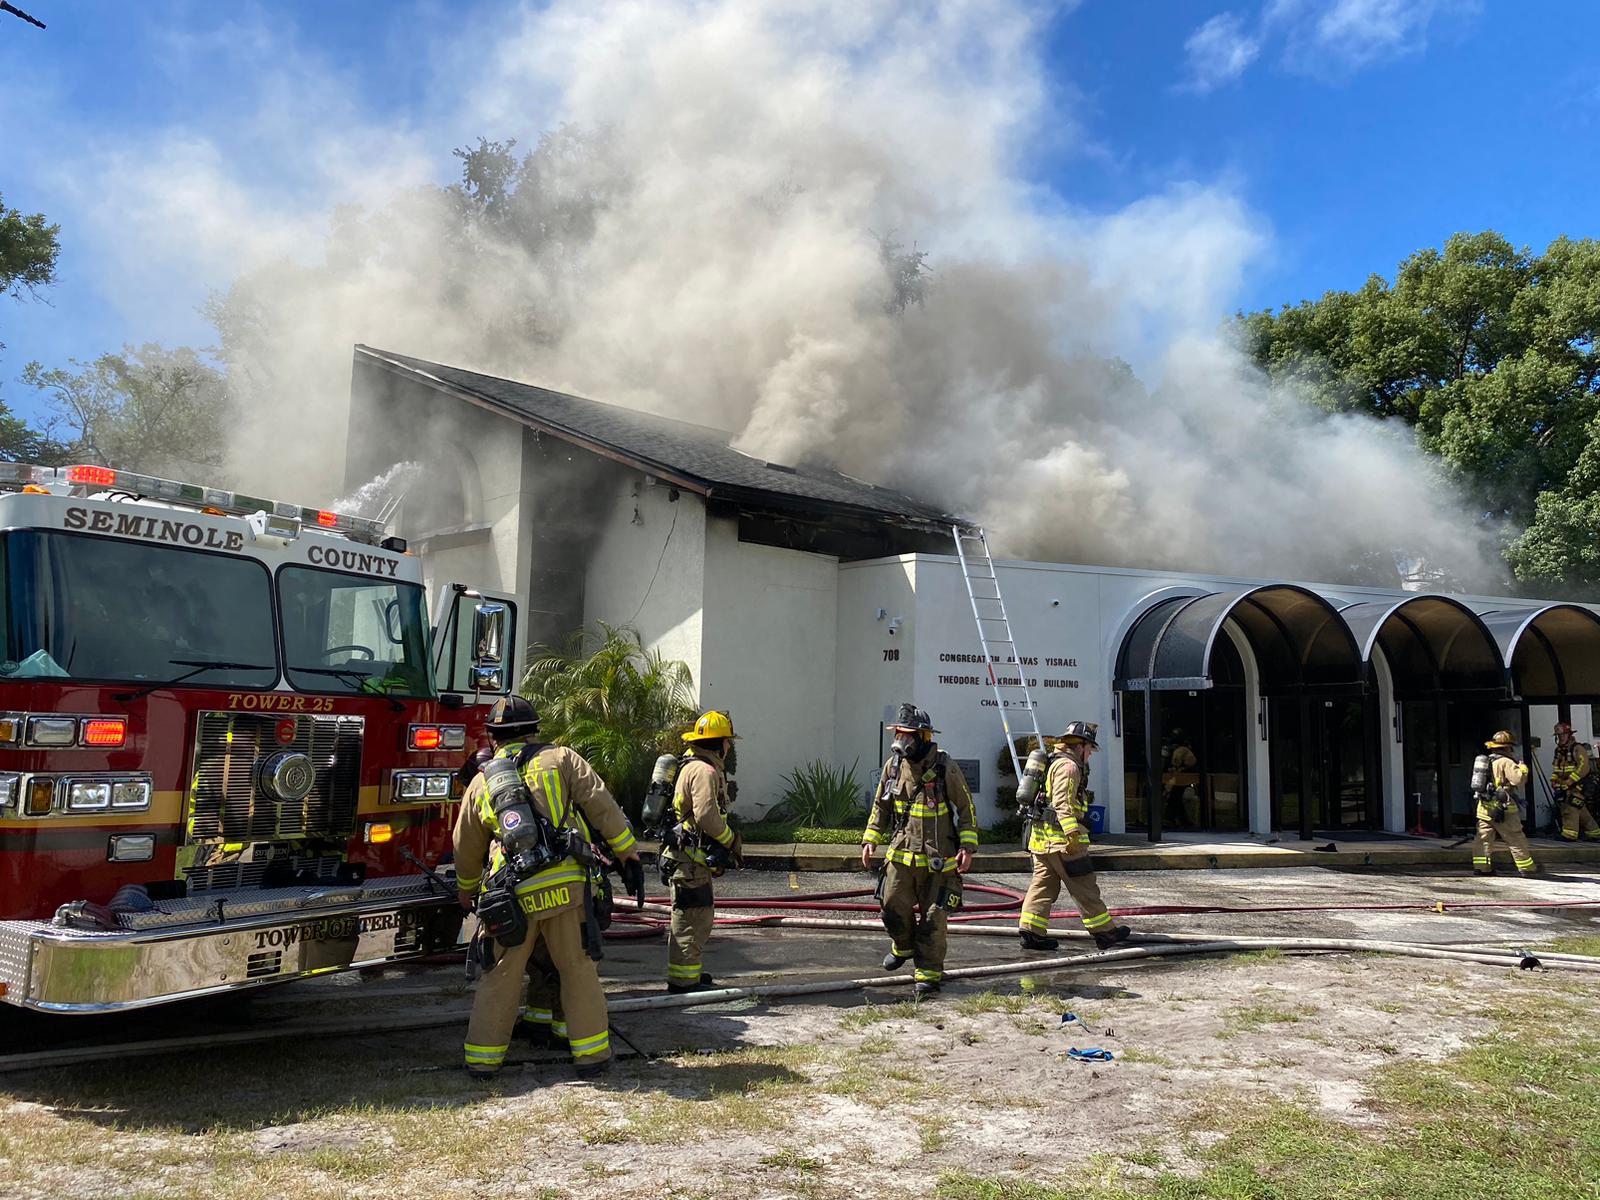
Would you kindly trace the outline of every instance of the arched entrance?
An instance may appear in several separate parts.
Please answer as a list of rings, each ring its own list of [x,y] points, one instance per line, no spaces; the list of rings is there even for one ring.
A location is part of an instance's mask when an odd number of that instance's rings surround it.
[[[1356,788],[1362,797],[1361,820],[1375,810],[1375,770],[1369,768],[1361,736],[1347,737],[1346,724],[1365,721],[1363,663],[1349,630],[1326,599],[1296,585],[1276,584],[1163,600],[1143,614],[1124,637],[1117,661],[1116,681],[1130,776],[1143,765],[1143,778],[1128,789],[1128,824],[1145,828],[1153,841],[1162,837],[1169,817],[1210,829],[1246,829],[1250,741],[1271,736],[1271,823],[1309,837],[1320,819],[1343,819],[1347,796]],[[1196,717],[1204,731],[1206,761],[1194,746],[1195,767],[1181,772],[1174,769],[1176,729],[1190,736]],[[1254,717],[1245,711],[1246,679],[1253,669],[1261,703]],[[1235,648],[1229,629],[1241,638],[1251,662]],[[1195,775],[1192,786],[1178,775]]]
[[[1521,709],[1511,698],[1509,679],[1499,648],[1486,623],[1463,603],[1446,596],[1430,595],[1356,603],[1340,610],[1358,643],[1377,697],[1375,731],[1388,805],[1388,828],[1446,837],[1472,829],[1475,816],[1468,782],[1472,762],[1488,734],[1499,728],[1521,729]]]

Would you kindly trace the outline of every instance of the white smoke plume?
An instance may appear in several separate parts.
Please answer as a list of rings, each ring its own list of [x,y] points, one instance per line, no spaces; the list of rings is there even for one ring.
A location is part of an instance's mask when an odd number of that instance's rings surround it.
[[[898,0],[668,0],[609,4],[558,0],[439,38],[418,71],[433,98],[427,128],[373,126],[298,51],[267,34],[252,61],[262,99],[232,126],[119,150],[85,173],[106,208],[107,248],[125,278],[238,282],[217,309],[232,378],[242,400],[240,474],[259,487],[264,463],[330,495],[340,487],[351,343],[360,342],[726,428],[744,451],[779,462],[819,461],[981,518],[1008,555],[1339,580],[1376,552],[1404,549],[1476,574],[1491,557],[1405,436],[1367,421],[1321,418],[1268,387],[1218,332],[1247,264],[1270,249],[1270,234],[1227,182],[1182,182],[1107,215],[1075,211],[1035,181],[1036,155],[1071,155],[1076,118],[1038,59],[1048,13],[1022,0],[965,0],[937,6]],[[480,134],[534,145],[541,129],[585,133],[544,163],[549,237],[508,242],[482,222],[466,235],[455,202],[437,188],[445,149]],[[928,252],[924,300],[894,312],[879,236]],[[295,157],[283,180],[267,169],[274,154]]]

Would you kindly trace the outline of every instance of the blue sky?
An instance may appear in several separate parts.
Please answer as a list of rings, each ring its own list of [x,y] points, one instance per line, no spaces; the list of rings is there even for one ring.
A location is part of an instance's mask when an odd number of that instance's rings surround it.
[[[1600,171],[1600,84],[1575,46],[1592,39],[1596,16],[1591,0],[1545,0],[1530,4],[1429,0],[1239,0],[1233,3],[1084,0],[1045,23],[1041,51],[1055,107],[1072,136],[1044,136],[1025,158],[1027,173],[1068,207],[1109,214],[1181,183],[1223,188],[1243,203],[1267,238],[1217,310],[1274,306],[1350,286],[1458,230],[1494,229],[1539,249],[1555,235],[1593,236]],[[100,193],[78,164],[100,155],[136,154],[156,136],[181,143],[189,130],[219,143],[238,186],[291,204],[302,197],[256,122],[274,93],[262,83],[263,45],[293,47],[293,68],[280,88],[333,78],[353,126],[437,136],[426,168],[441,180],[455,173],[449,149],[488,129],[439,121],[451,83],[451,40],[504,18],[506,5],[477,2],[208,4],[116,5],[33,0],[23,5],[51,26],[43,33],[0,13],[0,79],[8,80],[8,115],[0,134],[0,192],[8,205],[62,222],[61,280],[39,302],[0,300],[0,397],[27,414],[36,404],[14,378],[30,358],[54,365],[133,342],[204,343],[210,335],[198,311],[208,289],[229,282],[225,255],[187,275],[125,246],[120,271],[148,272],[163,299],[131,304],[129,280],[113,278],[102,247],[82,234],[91,210],[102,240],[123,198]]]

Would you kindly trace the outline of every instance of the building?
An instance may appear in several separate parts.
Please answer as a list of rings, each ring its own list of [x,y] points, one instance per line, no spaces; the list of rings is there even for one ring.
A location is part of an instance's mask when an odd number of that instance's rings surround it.
[[[969,772],[984,822],[997,820],[1004,739],[947,515],[910,497],[830,471],[764,462],[731,449],[726,433],[358,345],[353,375],[346,483],[356,486],[425,451],[427,474],[402,503],[399,529],[425,557],[430,589],[456,578],[481,581],[519,598],[524,649],[597,620],[635,626],[648,644],[691,666],[703,706],[730,710],[740,731],[741,806],[758,813],[781,796],[783,774],[814,758],[873,774],[883,755],[885,710],[910,697],[933,714],[942,744]],[[1055,732],[1072,718],[1099,722],[1102,747],[1091,782],[1110,832],[1200,830],[1294,837],[1359,830],[1455,834],[1471,827],[1467,778],[1484,738],[1499,727],[1540,737],[1545,768],[1558,715],[1590,739],[1600,690],[1600,615],[1584,605],[1020,562],[996,567],[1042,729]],[[1182,741],[1193,751],[1193,768],[1173,770],[1173,750]]]

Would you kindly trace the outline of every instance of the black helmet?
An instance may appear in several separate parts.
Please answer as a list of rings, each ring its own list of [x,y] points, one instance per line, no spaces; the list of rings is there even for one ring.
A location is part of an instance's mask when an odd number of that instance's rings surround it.
[[[890,727],[899,730],[933,733],[940,732],[931,726],[931,719],[925,711],[918,709],[913,703],[903,703],[899,706],[896,718]]]
[[[1097,736],[1098,724],[1094,723],[1081,721],[1074,721],[1068,724],[1064,732],[1060,735],[1058,740],[1065,742],[1080,742],[1098,748]]]
[[[536,709],[530,701],[519,695],[501,697],[492,707],[485,728],[492,734],[503,734],[537,730],[540,720]]]

